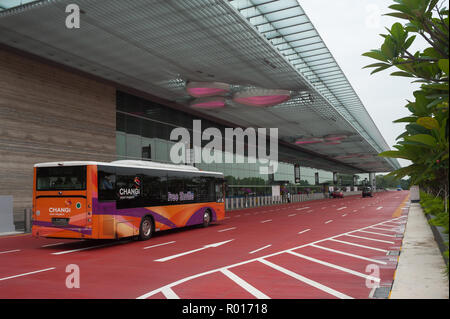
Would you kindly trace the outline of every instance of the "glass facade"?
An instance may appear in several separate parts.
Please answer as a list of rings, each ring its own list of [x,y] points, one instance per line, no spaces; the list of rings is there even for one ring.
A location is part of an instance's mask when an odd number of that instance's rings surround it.
[[[190,144],[193,145],[193,121],[199,118],[191,114],[164,106],[154,102],[121,92],[117,92],[116,133],[116,146],[118,159],[150,160],[160,162],[172,163],[170,159],[170,150],[176,142],[169,139],[172,130],[180,127],[185,128],[189,131],[191,138]],[[297,193],[303,188],[308,187],[314,189],[316,185],[316,173],[318,173],[319,184],[333,184],[333,172],[300,166],[300,183],[295,186],[294,164],[282,162],[278,162],[278,170],[272,175],[260,174],[260,164],[255,159],[253,164],[246,155],[242,163],[237,163],[236,154],[231,155],[233,159],[232,163],[226,163],[224,159],[225,151],[218,153],[222,163],[195,163],[195,166],[202,170],[223,172],[227,180],[229,194],[240,195],[249,189],[256,194],[270,194],[272,185],[281,184],[290,185],[291,191]],[[217,128],[225,138],[225,126],[205,119],[201,119],[201,130],[211,127]],[[352,185],[352,175],[337,180],[343,184]],[[203,148],[210,141],[202,141]],[[224,144],[224,138],[222,138],[222,147]],[[318,185],[317,190],[322,189]]]

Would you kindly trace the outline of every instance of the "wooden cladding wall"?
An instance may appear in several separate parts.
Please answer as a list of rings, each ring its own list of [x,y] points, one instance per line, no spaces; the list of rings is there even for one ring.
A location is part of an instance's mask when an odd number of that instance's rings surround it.
[[[116,144],[115,140],[116,120],[116,107],[115,88],[46,64],[0,49],[0,195],[13,195],[15,221],[21,221],[23,217],[23,209],[32,207],[32,195],[33,165],[40,162],[74,160],[110,161],[116,159]]]

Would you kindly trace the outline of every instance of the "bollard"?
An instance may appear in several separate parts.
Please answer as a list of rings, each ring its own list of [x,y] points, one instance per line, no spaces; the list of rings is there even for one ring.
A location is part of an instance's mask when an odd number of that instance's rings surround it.
[[[31,232],[31,227],[32,211],[30,208],[26,208],[25,210],[24,208],[24,232],[27,233]]]

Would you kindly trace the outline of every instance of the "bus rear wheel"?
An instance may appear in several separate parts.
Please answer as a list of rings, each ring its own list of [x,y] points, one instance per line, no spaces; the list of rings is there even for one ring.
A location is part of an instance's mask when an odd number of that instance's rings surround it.
[[[210,225],[211,221],[211,213],[209,209],[206,209],[203,215],[203,227],[208,227]]]
[[[146,240],[150,239],[153,234],[154,230],[154,224],[152,218],[149,216],[145,216],[142,220],[140,225],[139,234],[139,239],[142,240]]]

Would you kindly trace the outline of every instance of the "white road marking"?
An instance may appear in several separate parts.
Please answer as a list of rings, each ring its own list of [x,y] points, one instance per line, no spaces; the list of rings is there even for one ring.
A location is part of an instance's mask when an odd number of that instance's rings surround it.
[[[321,284],[317,282],[300,275],[282,267],[278,265],[272,263],[264,259],[260,258],[259,257],[258,261],[270,267],[288,275],[296,279],[316,288],[342,299],[353,299],[353,298]]]
[[[300,208],[295,209],[297,210],[301,210],[308,209],[311,207],[304,207]]]
[[[388,263],[381,261],[374,259],[369,258],[353,254],[350,253],[337,250],[326,247],[321,246],[313,244],[313,245],[310,246],[317,248],[333,252],[335,253],[344,255],[352,257],[359,259],[365,260],[385,265]]]
[[[309,211],[306,212],[308,213],[313,212],[313,210],[309,210]]]
[[[300,234],[304,233],[308,231],[310,231],[310,229],[306,229],[297,233]]]
[[[269,297],[259,290],[253,286],[248,283],[244,280],[236,275],[230,271],[226,269],[222,269],[221,272],[241,287],[258,299],[270,299],[270,297]]]
[[[15,275],[7,277],[1,278],[0,277],[0,281],[11,279],[24,276],[33,274],[42,272],[52,270],[57,268],[55,267],[50,267],[52,268],[48,268],[31,272]]]
[[[174,243],[177,241],[171,241],[169,242],[163,243],[150,246],[145,247],[142,249],[147,249],[161,246]]]
[[[5,254],[14,252],[18,252],[22,250],[19,249],[14,250],[4,251],[0,252],[0,254]]]
[[[347,214],[343,214],[342,217],[348,216],[347,215]]]
[[[345,244],[352,245],[358,247],[369,249],[375,250],[377,251],[388,252],[388,250],[381,249],[379,248],[371,247],[354,243],[350,242],[348,242],[331,238],[330,240]]]
[[[345,207],[341,207],[336,210],[341,210],[346,208],[348,207],[343,206]]]
[[[291,214],[289,215],[287,216],[289,217],[296,216],[298,214]]]
[[[57,243],[49,244],[41,246],[42,248],[47,247],[56,246],[60,245],[67,244],[66,242],[61,242]]]
[[[324,223],[325,224],[327,224],[333,221],[334,220],[329,220]]]
[[[269,247],[273,245],[270,244],[265,246],[250,252],[248,253],[251,254],[255,253]]]
[[[177,258],[183,256],[193,253],[210,248],[215,248],[232,241],[233,239],[225,241],[211,244],[209,244],[197,249],[192,250],[177,254],[162,258],[155,260],[155,261],[159,262],[163,262]]]
[[[381,207],[376,208],[376,210],[379,210],[383,208],[383,206],[379,206]]]
[[[267,258],[285,253],[290,250],[295,250],[310,246],[315,244],[329,240],[333,240],[337,242],[340,242],[345,244],[352,245],[384,252],[389,252],[386,250],[380,249],[338,240],[333,239],[351,233],[349,232],[333,236],[324,238],[313,242],[290,248],[286,250],[280,251],[273,253],[257,258],[247,260],[237,263],[223,267],[196,274],[188,277],[183,278],[179,280],[166,285],[162,287],[157,288],[142,295],[137,297],[136,299],[146,299],[158,293],[163,289],[168,287],[169,288],[176,286],[188,281],[204,276],[218,272],[224,269],[228,269],[236,267],[258,261],[262,258]],[[383,223],[395,221],[400,219],[401,217],[396,218],[361,228],[351,231],[352,232],[356,232],[363,229],[373,226],[379,225]]]
[[[369,228],[372,229],[379,230],[388,231],[395,232],[399,232],[398,228],[397,230],[395,229],[389,229],[374,227]]]
[[[397,237],[394,235],[389,235],[380,233],[367,231],[363,230],[359,231],[361,232],[368,233],[377,235],[381,236],[390,237]]]
[[[219,230],[218,231],[218,232],[222,232],[230,230],[236,229],[236,227],[232,227],[230,228]]]
[[[372,280],[376,282],[380,282],[380,279],[366,274],[355,271],[344,267],[327,262],[314,258],[301,254],[291,251],[287,252],[293,255],[313,262],[332,268],[351,274],[357,276],[367,279]]]
[[[267,220],[261,221],[261,223],[271,222],[273,220],[271,219]]]
[[[395,242],[388,241],[377,239],[371,238],[360,236],[348,234],[344,236],[347,236],[363,239],[367,240],[380,242],[392,244],[395,244]]]
[[[179,297],[171,288],[167,287],[161,290],[161,291],[167,299],[180,299]]]
[[[76,249],[64,251],[56,252],[52,253],[52,255],[58,255],[67,254],[69,253],[81,251],[101,247],[113,245],[114,244],[109,243],[107,244],[99,245],[87,247]]]

